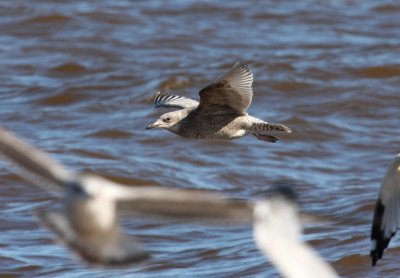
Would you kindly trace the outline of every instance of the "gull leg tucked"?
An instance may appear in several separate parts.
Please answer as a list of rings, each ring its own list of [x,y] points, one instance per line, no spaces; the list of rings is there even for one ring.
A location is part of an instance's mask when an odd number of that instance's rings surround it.
[[[257,138],[257,139],[273,143],[275,143],[280,139],[271,135],[265,134],[261,134],[253,133]]]

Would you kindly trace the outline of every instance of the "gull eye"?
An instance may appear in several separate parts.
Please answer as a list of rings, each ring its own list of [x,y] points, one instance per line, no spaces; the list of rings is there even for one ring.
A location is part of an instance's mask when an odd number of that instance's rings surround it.
[[[164,117],[163,121],[168,123],[169,121],[170,123],[171,118],[169,117],[165,118]]]
[[[86,194],[85,190],[84,189],[80,184],[73,182],[69,183],[68,182],[67,186],[70,191],[71,192],[75,194],[79,194],[81,195]]]

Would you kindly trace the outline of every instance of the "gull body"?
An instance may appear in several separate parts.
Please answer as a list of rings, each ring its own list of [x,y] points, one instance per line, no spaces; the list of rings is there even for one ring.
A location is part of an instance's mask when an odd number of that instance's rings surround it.
[[[245,116],[239,116],[236,114],[204,114],[195,109],[194,110],[188,109],[184,109],[176,112],[168,113],[163,118],[173,118],[176,114],[176,118],[179,119],[176,124],[169,126],[168,129],[171,132],[186,138],[197,139],[218,139],[222,140],[229,139],[236,139],[252,133],[251,129],[254,123],[262,123],[262,121],[247,115]],[[156,123],[155,127],[162,128],[162,123]]]
[[[253,75],[248,67],[237,63],[233,67],[230,71],[213,83],[203,89],[199,92],[200,98],[200,102],[189,98],[167,94],[158,92],[155,96],[154,101],[154,107],[168,107],[179,108],[179,110],[163,114],[156,122],[147,126],[146,129],[158,128],[162,128],[186,138],[193,139],[209,139],[232,140],[251,134],[262,140],[270,142],[275,142],[279,139],[270,133],[279,132],[291,133],[290,129],[282,124],[269,123],[249,115],[246,111],[251,104],[253,93],[252,89]]]
[[[382,258],[384,250],[388,247],[390,241],[400,227],[400,154],[395,156],[388,168],[380,189],[379,196],[376,202],[371,231],[371,249],[370,253],[373,267],[377,262],[378,260]]]

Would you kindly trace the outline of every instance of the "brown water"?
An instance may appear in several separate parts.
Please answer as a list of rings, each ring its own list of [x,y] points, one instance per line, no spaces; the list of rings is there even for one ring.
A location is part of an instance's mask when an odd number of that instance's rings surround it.
[[[392,242],[389,250],[375,268],[371,268],[369,257],[369,235],[373,206],[381,180],[393,156],[400,151],[400,3],[396,1],[248,1],[215,3],[211,1],[111,1],[0,1],[0,113],[1,125],[28,139],[73,169],[92,171],[134,186],[152,184],[185,188],[213,189],[242,198],[260,198],[273,184],[290,184],[299,192],[303,208],[330,218],[333,222],[309,227],[305,237],[335,268],[343,277],[400,277],[400,246],[398,238]],[[10,172],[11,167],[0,164],[0,277],[26,276],[59,277],[129,277],[272,277],[278,274],[255,247],[249,227],[212,227],[127,218],[124,223],[154,256],[143,265],[121,269],[88,268],[62,247],[52,243],[53,235],[39,225],[32,211],[50,205],[52,199],[47,193],[29,185]],[[230,142],[185,140],[165,131],[145,131],[144,127],[164,111],[153,109],[150,102],[153,90],[158,87],[169,88],[171,92],[196,98],[198,90],[223,73],[236,61],[248,62],[255,75],[253,104],[248,111],[255,116],[273,122],[283,122],[295,131],[274,145],[249,137]]]

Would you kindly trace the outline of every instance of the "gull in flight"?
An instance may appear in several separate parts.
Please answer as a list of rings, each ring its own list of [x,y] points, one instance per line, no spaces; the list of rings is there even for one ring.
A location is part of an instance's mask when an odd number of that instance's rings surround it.
[[[254,239],[257,245],[285,277],[292,278],[325,278],[338,277],[332,267],[328,264],[307,244],[302,241],[302,223],[305,218],[309,223],[310,215],[301,214],[292,194],[277,192],[265,200],[249,201],[228,198],[210,191],[165,188],[152,186],[138,187],[122,185],[93,174],[80,174],[71,172],[41,151],[26,143],[7,130],[0,128],[0,153],[36,177],[28,179],[33,184],[53,192],[65,191],[61,196],[61,208],[41,211],[39,215],[44,224],[57,234],[62,241],[89,263],[108,265],[113,264],[122,264],[139,262],[149,257],[149,253],[140,248],[132,236],[125,233],[119,224],[117,215],[119,211],[132,212],[144,215],[151,215],[184,219],[203,219],[218,224],[227,223],[254,224]]]
[[[252,102],[253,92],[252,86],[253,80],[253,76],[251,70],[245,65],[237,63],[228,72],[213,83],[204,88],[199,92],[200,98],[199,102],[195,100],[181,96],[171,95],[159,92],[155,95],[154,102],[154,107],[169,107],[178,108],[179,110],[163,114],[156,122],[147,126],[146,129],[163,128],[180,136],[191,139],[215,139],[230,140],[242,137],[251,134],[264,141],[271,142],[275,142],[279,139],[270,133],[280,132],[291,133],[291,129],[282,124],[274,123],[269,123],[257,118],[250,116],[246,111]]]
[[[394,159],[390,165],[383,180],[375,207],[371,232],[371,248],[370,255],[372,259],[372,266],[376,265],[377,261],[382,258],[384,250],[388,247],[390,241],[400,227],[400,153]]]
[[[218,220],[231,219],[231,221],[242,220],[251,221],[252,212],[250,203],[242,201],[231,201],[209,192],[146,186],[147,187],[132,187],[115,183],[98,175],[83,173],[73,173],[41,151],[26,143],[7,130],[0,128],[0,153],[31,174],[26,180],[37,186],[53,193],[63,191],[61,195],[61,208],[38,212],[39,216],[44,224],[59,236],[62,242],[77,253],[89,263],[109,265],[110,264],[123,264],[141,261],[149,257],[148,253],[139,247],[133,237],[125,233],[119,225],[117,213],[119,208],[123,211],[134,211],[138,213],[177,217],[210,218]],[[27,174],[22,171],[20,173],[23,177]]]
[[[272,196],[266,201],[255,202],[253,219],[254,232],[254,241],[259,248],[271,261],[284,277],[293,278],[330,278],[339,277],[333,268],[320,257],[312,247],[302,241],[302,222],[316,221],[313,216],[300,214],[297,203],[290,196],[279,195],[277,196]]]

